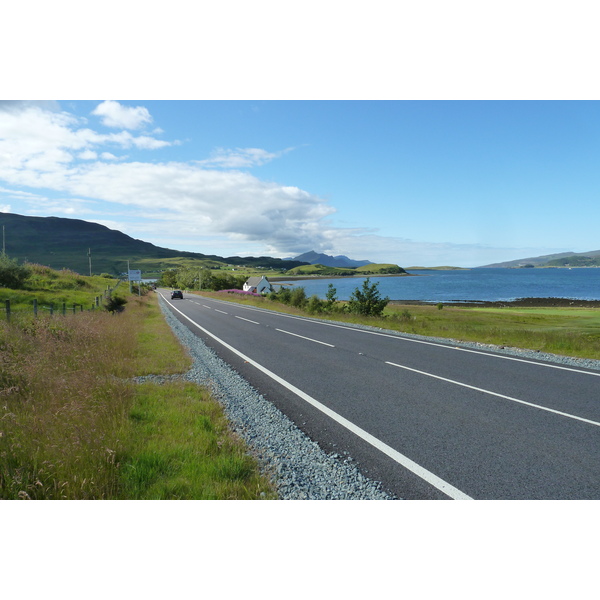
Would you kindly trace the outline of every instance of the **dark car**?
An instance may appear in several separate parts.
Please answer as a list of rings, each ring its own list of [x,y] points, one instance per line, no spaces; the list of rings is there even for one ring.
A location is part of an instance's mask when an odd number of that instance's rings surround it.
[[[175,298],[183,299],[183,295],[182,291],[178,290],[175,290],[171,292],[171,299],[177,299]]]

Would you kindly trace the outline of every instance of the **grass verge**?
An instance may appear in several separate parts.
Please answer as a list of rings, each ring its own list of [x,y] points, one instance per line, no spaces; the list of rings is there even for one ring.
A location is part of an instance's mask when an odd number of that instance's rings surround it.
[[[364,317],[339,311],[323,313],[312,313],[263,298],[216,292],[193,292],[223,300],[296,315],[302,315],[364,325],[427,336],[449,338],[456,340],[521,348],[562,355],[583,358],[600,359],[600,309],[568,307],[529,308],[517,307],[489,308],[445,306],[441,310],[435,305],[405,305],[393,303],[388,304],[382,317]],[[343,307],[344,302],[337,302],[338,308]]]
[[[210,396],[206,390],[199,390],[197,386],[189,383],[172,383],[162,386],[147,384],[139,385],[136,390],[134,406],[129,415],[131,422],[128,428],[131,439],[128,451],[119,457],[121,494],[128,498],[139,499],[249,499],[273,497],[270,487],[259,474],[255,462],[247,453],[243,444],[230,433],[222,409]]]
[[[190,384],[136,384],[130,379],[136,375],[181,373],[188,369],[191,361],[162,317],[155,295],[129,298],[125,312],[113,316],[104,311],[85,312],[77,315],[28,317],[0,323],[0,499],[135,499],[158,498],[187,499],[247,499],[276,497],[269,481],[260,474],[256,463],[229,429],[221,407],[204,388]]]

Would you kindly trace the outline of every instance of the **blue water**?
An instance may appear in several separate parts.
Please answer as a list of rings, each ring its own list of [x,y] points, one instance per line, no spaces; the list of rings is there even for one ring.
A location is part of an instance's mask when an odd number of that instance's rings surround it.
[[[478,269],[455,271],[409,271],[414,277],[370,277],[371,283],[379,282],[379,291],[382,297],[388,296],[392,300],[414,300],[431,302],[508,301],[520,298],[533,297],[543,298],[550,297],[593,300],[600,300],[600,268],[583,268],[569,269]],[[293,282],[294,287],[304,287],[308,297],[315,294],[324,299],[330,282],[336,288],[338,300],[348,300],[352,292],[363,284],[363,278],[347,278],[304,280]]]

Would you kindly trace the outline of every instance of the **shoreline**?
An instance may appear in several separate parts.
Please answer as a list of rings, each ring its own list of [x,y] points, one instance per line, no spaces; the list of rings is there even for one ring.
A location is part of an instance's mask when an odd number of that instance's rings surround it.
[[[391,274],[367,274],[345,275],[313,275],[291,276],[285,277],[281,276],[267,276],[268,280],[273,283],[287,282],[291,282],[307,280],[324,279],[324,280],[335,279],[369,278],[378,277],[417,277],[422,276],[417,274],[409,273]]]
[[[531,297],[502,301],[480,301],[476,300],[440,302],[433,301],[411,300],[390,300],[390,304],[403,305],[410,305],[433,306],[438,304],[442,304],[445,306],[456,307],[511,308],[544,308],[563,307],[567,308],[571,307],[576,308],[600,308],[600,300],[585,300],[569,298],[558,298],[548,297],[544,298]]]

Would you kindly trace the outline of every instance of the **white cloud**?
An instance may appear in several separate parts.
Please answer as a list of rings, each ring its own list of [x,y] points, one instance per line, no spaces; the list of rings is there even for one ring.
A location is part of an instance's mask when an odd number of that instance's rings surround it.
[[[211,154],[209,158],[201,161],[197,161],[200,165],[217,167],[238,168],[257,166],[263,165],[280,156],[292,150],[292,147],[279,152],[274,153],[258,148],[241,148],[231,149],[217,148]]]
[[[98,158],[98,154],[95,152],[91,150],[85,150],[78,155],[79,158],[83,160],[95,160]]]
[[[31,200],[36,200],[44,198],[38,194],[27,192],[20,190],[14,190],[6,188],[0,188],[0,194],[4,194],[13,199],[30,201]]]
[[[54,187],[65,172],[67,165],[71,166],[76,157],[94,161],[94,154],[98,147],[105,145],[152,150],[171,145],[171,142],[156,139],[150,136],[134,136],[126,131],[104,135],[82,126],[82,122],[69,113],[44,110],[38,106],[27,104],[16,105],[12,104],[0,111],[0,178],[22,185]]]
[[[0,212],[5,213],[10,213],[11,211],[11,205],[5,204],[7,205],[0,205]]]
[[[226,236],[241,243],[257,244],[274,252],[300,252],[326,241],[322,222],[336,210],[316,196],[298,188],[265,181],[239,170],[217,170],[198,163],[170,162],[153,163],[119,160],[104,147],[112,145],[151,149],[170,144],[147,136],[137,137],[126,131],[104,135],[82,126],[81,122],[67,113],[44,111],[38,107],[25,106],[21,111],[0,112],[0,154],[12,154],[12,161],[0,162],[0,179],[12,185],[47,189],[67,196],[64,200],[31,199],[28,206],[43,208],[54,213],[80,214],[86,207],[79,204],[75,206],[68,195],[112,203],[103,209],[107,212],[125,212],[159,224],[167,224],[188,237],[213,235]],[[207,163],[244,166],[263,164],[287,151],[273,153],[252,147],[252,149],[219,150]]]
[[[236,171],[223,172],[205,169],[184,163],[162,163],[158,164],[136,163],[113,164],[96,163],[86,168],[70,172],[63,178],[62,189],[79,196],[93,197],[143,210],[149,219],[151,214],[180,221],[186,230],[193,224],[201,224],[203,231],[228,235],[236,238],[262,242],[282,251],[290,251],[310,243],[322,243],[321,221],[336,211],[321,199],[298,188],[263,181],[249,174]]]
[[[108,100],[101,103],[91,112],[94,115],[102,117],[102,122],[105,126],[109,127],[131,129],[138,129],[142,127],[146,124],[150,124],[153,120],[148,110],[144,106],[133,107],[125,106],[115,101]]]
[[[381,262],[394,262],[403,266],[448,264],[458,266],[475,266],[509,259],[542,254],[537,250],[422,242],[398,237],[384,237],[375,230],[334,228],[329,220],[337,210],[322,198],[296,187],[267,182],[239,169],[264,164],[290,150],[271,152],[257,148],[218,149],[205,161],[183,162],[135,162],[114,155],[107,147],[154,149],[171,144],[148,136],[134,136],[129,131],[101,134],[84,126],[83,122],[70,114],[33,105],[10,106],[9,110],[0,108],[0,180],[11,186],[44,189],[43,195],[0,187],[3,202],[10,200],[28,207],[28,214],[63,214],[97,221],[94,217],[113,219],[114,227],[136,237],[169,247],[212,254],[258,254],[285,257],[312,250]]]

